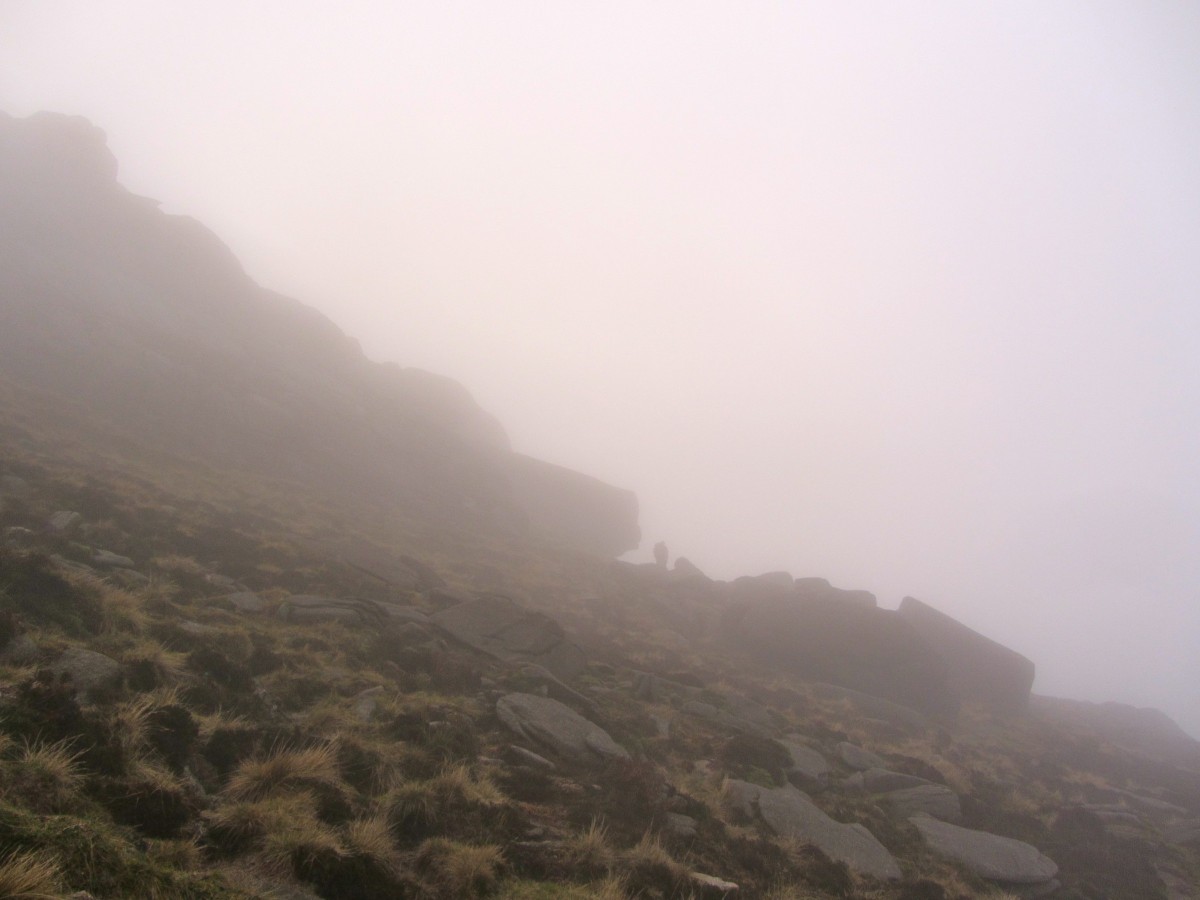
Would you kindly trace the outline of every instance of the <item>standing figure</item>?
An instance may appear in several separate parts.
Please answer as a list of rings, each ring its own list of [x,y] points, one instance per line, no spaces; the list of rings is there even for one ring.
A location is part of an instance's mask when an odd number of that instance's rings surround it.
[[[653,552],[655,563],[661,568],[666,569],[668,560],[668,550],[664,541],[660,541],[654,545]]]

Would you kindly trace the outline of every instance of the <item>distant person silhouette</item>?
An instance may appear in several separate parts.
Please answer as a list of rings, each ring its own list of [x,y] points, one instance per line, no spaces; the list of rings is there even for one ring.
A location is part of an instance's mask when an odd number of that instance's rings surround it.
[[[668,560],[668,551],[667,547],[663,541],[659,541],[653,548],[653,554],[656,565],[662,568],[666,568]]]

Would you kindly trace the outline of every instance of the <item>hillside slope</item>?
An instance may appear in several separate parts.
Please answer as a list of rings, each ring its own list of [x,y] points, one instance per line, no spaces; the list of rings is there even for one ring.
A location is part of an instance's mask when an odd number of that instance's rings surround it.
[[[382,502],[406,509],[415,517],[466,527],[526,528],[575,543],[593,552],[615,555],[638,546],[637,502],[632,494],[512,453],[501,424],[478,407],[461,384],[426,372],[369,362],[355,343],[315,310],[254,285],[225,245],[195,220],[163,214],[154,202],[130,194],[117,182],[117,163],[105,146],[103,133],[84,120],[44,113],[21,120],[0,116],[0,373],[19,383],[74,400],[139,440],[220,467],[269,473],[329,494],[352,493],[361,501]],[[587,522],[586,529],[562,529],[563,521]]]
[[[582,475],[512,454],[499,427],[456,385],[433,375],[367,363],[353,343],[311,310],[253,287],[212,235],[120,190],[97,131],[78,119],[0,120],[0,860],[0,895],[93,898],[352,900],[715,898],[926,900],[1027,897],[1188,899],[1200,893],[1200,746],[1158,712],[1029,696],[1035,664],[911,597],[897,610],[880,609],[873,595],[778,571],[717,582],[683,559],[670,568],[611,560],[637,527],[632,497]]]

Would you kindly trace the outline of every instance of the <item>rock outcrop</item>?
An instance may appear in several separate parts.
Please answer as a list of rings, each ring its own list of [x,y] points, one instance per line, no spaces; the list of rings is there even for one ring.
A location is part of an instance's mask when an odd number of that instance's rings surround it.
[[[452,637],[497,658],[541,666],[560,679],[571,679],[586,667],[586,658],[582,650],[568,639],[558,623],[545,614],[524,609],[509,598],[497,595],[487,595],[440,611],[430,616],[430,622]]]
[[[154,201],[132,195],[117,181],[117,164],[100,130],[81,118],[45,113],[18,120],[0,112],[0,372],[18,384],[67,399],[62,411],[84,423],[91,415],[153,449],[176,453],[221,468],[304,481],[309,489],[341,502],[386,503],[423,519],[476,530],[526,531],[602,554],[618,555],[639,543],[635,496],[580,474],[514,454],[501,424],[479,407],[462,385],[440,375],[367,360],[359,346],[316,310],[257,286],[219,238],[192,219],[164,214]]]
[[[1047,882],[1054,878],[1058,871],[1057,865],[1033,846],[1022,841],[961,827],[926,816],[913,816],[909,820],[918,830],[926,843],[933,851],[961,863],[981,878],[1011,884],[1038,884]]]
[[[1001,710],[1018,711],[1026,708],[1034,680],[1035,666],[1029,659],[971,629],[936,609],[912,597],[905,597],[898,610],[900,616],[945,662],[947,667],[946,686],[957,698],[982,701]]]
[[[891,701],[928,714],[951,713],[957,708],[957,701],[946,685],[948,666],[895,611],[879,609],[825,595],[800,596],[769,582],[754,581],[731,589],[732,602],[720,624],[719,637],[726,648],[759,664],[787,671],[815,681],[827,682]]]
[[[760,817],[776,835],[795,838],[812,843],[833,859],[844,863],[857,872],[881,879],[891,880],[900,878],[901,873],[895,859],[863,825],[838,823],[821,810],[801,791],[792,786],[770,789],[744,781],[730,780],[727,789],[730,804],[740,813],[749,818]]]
[[[501,697],[496,703],[496,712],[502,723],[518,735],[577,763],[599,763],[610,759],[628,757],[627,751],[613,740],[606,731],[556,700],[531,694],[513,693]]]

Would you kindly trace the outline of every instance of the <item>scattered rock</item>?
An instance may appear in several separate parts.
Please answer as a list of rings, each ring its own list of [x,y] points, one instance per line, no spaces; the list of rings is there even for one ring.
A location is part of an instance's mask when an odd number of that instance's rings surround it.
[[[378,605],[370,601],[357,599],[340,599],[311,595],[294,595],[286,599],[279,609],[278,615],[283,621],[300,624],[330,621],[340,622],[351,625],[382,624],[384,616]]]
[[[395,623],[414,623],[420,625],[429,625],[429,615],[411,606],[393,603],[378,603],[379,607],[390,620]]]
[[[901,878],[899,866],[888,850],[862,825],[840,823],[826,815],[804,793],[792,786],[769,789],[744,781],[730,780],[728,784],[728,796],[734,808],[750,818],[758,814],[776,835],[798,838],[812,843],[833,859],[844,863],[857,872],[881,879],[894,880]]]
[[[354,714],[360,721],[365,723],[371,721],[378,707],[378,701],[385,689],[381,686],[376,686],[362,691],[354,696],[353,708]]]
[[[928,780],[915,776],[891,771],[881,768],[870,768],[865,770],[857,772],[845,780],[844,785],[848,789],[864,791],[868,793],[886,793],[931,784]]]
[[[247,613],[261,613],[265,608],[266,604],[256,593],[248,591],[243,591],[230,594],[225,599],[236,611]]]
[[[120,680],[121,668],[117,661],[105,655],[82,648],[74,647],[66,650],[49,668],[57,675],[67,675],[80,696],[86,697],[114,685]]]
[[[558,679],[549,671],[540,665],[530,664],[521,667],[520,671],[522,675],[533,681],[550,697],[568,705],[587,716],[597,717],[599,713],[597,706],[592,700],[566,685]]]
[[[221,590],[236,591],[241,587],[235,579],[218,573],[207,573],[204,577],[205,582]]]
[[[680,711],[685,714],[705,719],[714,723],[738,732],[750,734],[760,737],[771,737],[772,733],[771,729],[766,728],[731,714],[709,703],[695,700],[689,700],[681,705]]]
[[[555,770],[556,766],[550,761],[538,754],[515,745],[509,745],[505,751],[505,757],[507,761],[516,765],[525,766],[547,772]]]
[[[82,521],[82,516],[77,512],[64,510],[56,512],[48,519],[46,529],[52,533],[59,534],[66,534],[72,531],[79,526]]]
[[[689,872],[688,877],[694,890],[699,892],[699,898],[724,898],[736,893],[740,890],[739,885],[716,877],[698,872]]]
[[[570,679],[582,672],[586,665],[586,657],[576,645],[568,640],[560,625],[547,615],[523,609],[508,597],[488,595],[442,610],[429,617],[430,622],[459,641],[504,660],[534,663],[543,667],[561,679]]]
[[[848,701],[864,715],[897,725],[912,728],[926,728],[930,722],[926,715],[911,707],[860,691],[823,682],[815,682],[811,684],[812,693],[819,698]]]
[[[863,771],[875,768],[882,769],[886,768],[886,762],[875,753],[845,741],[836,744],[836,749],[842,762],[853,769]]]
[[[698,822],[692,817],[681,813],[667,812],[666,817],[668,831],[677,838],[690,839],[696,835]]]
[[[615,742],[607,732],[558,701],[545,697],[521,693],[513,693],[500,698],[496,705],[497,714],[502,722],[518,735],[546,747],[563,756],[579,762],[594,763],[613,758],[628,758],[628,752]]]
[[[935,784],[922,784],[917,786],[904,788],[888,792],[882,797],[895,814],[905,818],[923,813],[947,822],[959,822],[962,818],[962,811],[958,795],[947,786]]]
[[[788,772],[789,776],[795,775],[805,781],[818,785],[824,784],[827,780],[830,772],[830,766],[822,754],[802,743],[793,736],[783,738],[779,741],[789,753],[792,765]]]
[[[1030,844],[1014,839],[965,828],[922,815],[909,818],[931,850],[961,863],[977,875],[985,879],[1016,884],[1037,884],[1050,881],[1058,872],[1057,865]]]
[[[104,549],[97,549],[92,558],[92,564],[98,566],[109,568],[115,568],[132,569],[135,565],[134,561],[128,557],[120,555]]]

